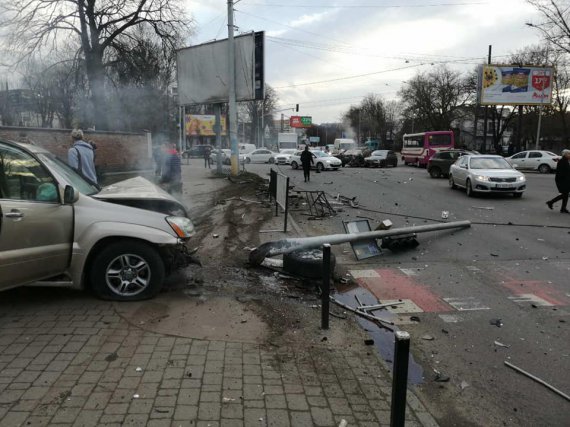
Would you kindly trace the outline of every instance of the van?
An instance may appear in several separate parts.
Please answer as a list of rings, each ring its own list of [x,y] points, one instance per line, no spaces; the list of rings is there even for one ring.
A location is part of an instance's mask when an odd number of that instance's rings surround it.
[[[254,145],[256,144],[239,144],[238,149],[240,154],[248,154],[257,149],[258,148]]]
[[[334,140],[334,144],[335,150],[342,152],[343,151],[355,149],[357,148],[357,144],[356,143],[353,139],[347,138],[338,138]]]

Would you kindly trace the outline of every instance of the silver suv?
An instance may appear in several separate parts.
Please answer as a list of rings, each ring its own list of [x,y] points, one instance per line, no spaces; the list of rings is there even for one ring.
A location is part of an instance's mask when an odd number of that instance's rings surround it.
[[[185,266],[193,260],[188,254],[186,243],[194,233],[194,227],[183,205],[170,195],[144,178],[138,177],[100,189],[88,183],[63,162],[44,149],[31,145],[0,141],[0,290],[40,281],[63,282],[74,288],[90,289],[100,298],[118,300],[138,300],[154,297],[162,286],[165,275],[179,267]]]

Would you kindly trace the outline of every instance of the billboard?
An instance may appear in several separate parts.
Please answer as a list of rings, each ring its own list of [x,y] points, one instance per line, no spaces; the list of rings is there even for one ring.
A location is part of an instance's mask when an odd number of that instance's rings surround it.
[[[185,131],[187,136],[215,136],[215,115],[201,115],[187,114],[185,117]],[[221,135],[227,135],[226,123],[226,119],[223,115],[221,118]]]
[[[228,39],[222,40],[181,49],[177,53],[177,73],[179,105],[211,104],[228,102],[229,81]],[[257,32],[238,36],[234,38],[235,56],[236,101],[264,100],[264,32]]]
[[[552,87],[554,72],[553,68],[549,67],[527,67],[509,66],[483,65],[479,67],[478,90],[478,99],[481,105],[548,105],[552,103]]]
[[[308,116],[291,116],[290,119],[290,126],[293,128],[303,128],[310,127],[312,124],[312,117]]]

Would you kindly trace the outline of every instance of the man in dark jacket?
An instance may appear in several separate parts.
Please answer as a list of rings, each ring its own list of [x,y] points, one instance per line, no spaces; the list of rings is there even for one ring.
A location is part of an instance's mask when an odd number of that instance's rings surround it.
[[[306,145],[305,148],[300,157],[303,169],[305,182],[311,181],[310,180],[310,170],[311,164],[314,164],[313,156],[309,149],[308,145]]]
[[[160,184],[170,193],[182,193],[181,166],[181,161],[175,143],[171,143],[167,145],[164,155],[164,161],[161,172]]]
[[[570,213],[567,209],[567,205],[570,191],[570,150],[566,149],[562,151],[562,157],[557,164],[555,180],[557,188],[560,194],[553,199],[546,202],[549,208],[553,210],[553,204],[559,200],[562,200],[561,213]]]

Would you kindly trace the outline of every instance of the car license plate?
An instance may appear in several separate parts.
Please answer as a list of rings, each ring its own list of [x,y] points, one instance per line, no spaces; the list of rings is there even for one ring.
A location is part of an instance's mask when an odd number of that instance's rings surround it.
[[[500,188],[512,188],[512,184],[499,184],[501,183],[495,185],[497,186],[495,187]]]

